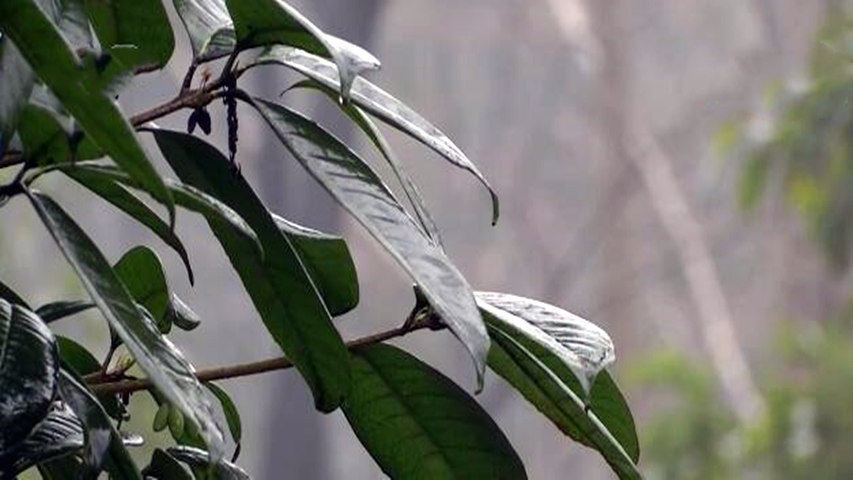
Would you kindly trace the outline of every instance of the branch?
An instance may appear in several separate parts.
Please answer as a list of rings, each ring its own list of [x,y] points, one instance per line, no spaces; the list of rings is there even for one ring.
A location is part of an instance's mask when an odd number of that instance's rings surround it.
[[[247,376],[278,370],[291,368],[293,364],[286,356],[248,363],[206,369],[197,372],[196,377],[199,381],[206,382],[223,379]],[[84,377],[92,392],[99,395],[106,394],[125,394],[153,388],[153,384],[148,379],[112,380],[110,374],[106,375],[96,373]],[[350,341],[346,345],[350,349],[382,342],[394,338],[403,336],[411,332],[427,328],[434,329],[445,328],[434,324],[430,318],[425,321],[408,322],[400,327]]]

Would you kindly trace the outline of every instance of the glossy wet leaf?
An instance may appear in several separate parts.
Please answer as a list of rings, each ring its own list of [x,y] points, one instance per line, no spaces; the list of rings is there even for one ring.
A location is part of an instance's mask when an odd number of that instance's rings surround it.
[[[236,406],[226,391],[213,382],[209,382],[205,384],[217,398],[220,402],[221,406],[233,440],[238,444],[241,442],[242,434],[242,426],[239,412]]]
[[[87,0],[86,10],[92,25],[105,52],[113,57],[112,61],[120,62],[124,70],[142,66],[164,67],[174,51],[174,38],[167,14],[161,0]]]
[[[104,96],[101,91],[99,75],[94,65],[82,65],[58,29],[34,0],[3,0],[0,4],[0,30],[13,41],[36,74],[51,90],[78,122],[88,137],[132,177],[158,200],[166,205],[171,217],[175,214],[172,199],[162,180],[153,167],[130,125],[111,98]]]
[[[488,414],[463,390],[442,374],[403,351],[388,345],[377,344],[353,350],[354,387],[343,407],[347,419],[361,442],[387,475],[396,479],[438,479],[485,478],[515,479],[526,478],[523,464],[504,435]]]
[[[349,390],[350,376],[347,351],[339,334],[332,324],[330,315],[304,268],[296,251],[287,236],[283,235],[270,214],[248,184],[225,157],[211,145],[195,137],[182,133],[163,130],[154,130],[155,138],[164,156],[183,182],[219,199],[245,219],[258,236],[263,248],[263,257],[253,245],[215,222],[208,222],[242,281],[265,325],[283,351],[294,363],[313,391],[316,407],[324,413],[335,409]]]
[[[11,40],[0,32],[0,76],[3,80],[0,84],[0,156],[4,153],[16,129],[21,112],[27,102],[35,80],[35,75],[17,48]]]
[[[50,323],[57,320],[83,312],[96,307],[93,303],[86,301],[57,301],[48,303],[37,308],[34,312],[46,323]]]
[[[220,454],[223,442],[222,433],[215,421],[210,397],[194,376],[190,365],[173,345],[162,337],[154,325],[146,320],[125,287],[102,254],[78,225],[50,198],[42,194],[30,191],[29,195],[32,203],[47,228],[105,318],[159,391],[199,425],[206,442],[212,450]]]
[[[69,369],[79,376],[82,376],[101,371],[101,363],[84,346],[69,338],[57,334],[56,341],[63,369]],[[120,418],[123,413],[116,395],[101,395],[97,397],[101,404],[109,415],[114,418]]]
[[[1,281],[0,282],[0,299],[3,299],[10,303],[20,305],[26,308],[30,308],[29,307],[26,301],[10,287]]]
[[[282,106],[256,99],[253,103],[282,142],[293,155],[324,188],[373,235],[418,284],[434,309],[469,351],[475,362],[479,386],[482,384],[482,375],[489,346],[489,339],[475,304],[470,287],[465,279],[440,248],[429,240],[373,170],[353,152],[314,122]]]
[[[335,316],[343,315],[357,306],[359,299],[358,279],[354,263],[344,238],[326,234],[297,224],[273,214],[276,224],[288,237],[301,258],[305,267],[331,314]]]
[[[111,478],[118,480],[141,480],[141,477],[123,443],[123,439],[115,429],[105,410],[95,398],[73,375],[66,371],[62,371],[59,378],[59,388],[62,398],[70,406],[84,426],[85,438],[85,468],[89,475],[97,475],[106,468],[110,471]]]
[[[142,472],[146,478],[151,478],[157,480],[193,480],[191,473],[178,461],[168,453],[158,448],[154,450],[150,463]]]
[[[177,252],[185,266],[191,284],[194,283],[194,277],[187,252],[183,244],[169,225],[161,219],[159,215],[150,208],[125,187],[114,179],[85,168],[75,168],[71,167],[63,169],[64,173],[77,182],[113,205],[117,208],[147,227],[165,243],[171,247]]]
[[[23,439],[28,433],[46,414],[55,394],[58,359],[54,336],[45,324],[34,313],[22,306],[9,304],[6,300],[0,299],[0,387],[0,450],[1,454]]]
[[[7,478],[3,475],[9,475],[12,479],[17,474],[39,463],[69,455],[81,449],[84,443],[84,435],[81,423],[68,406],[60,402],[55,402],[46,414],[34,427],[26,438],[9,450],[0,450],[0,477]]]
[[[160,328],[160,332],[167,333],[170,328],[163,329],[164,319],[169,306],[170,294],[165,274],[158,255],[152,250],[145,246],[136,246],[124,254],[113,268],[116,274],[136,302],[146,308]]]
[[[23,108],[18,125],[18,134],[22,144],[24,157],[39,165],[68,161],[71,157],[71,150],[67,132],[54,112],[42,105],[31,102]]]
[[[176,294],[172,293],[168,308],[166,313],[166,317],[170,323],[185,331],[191,331],[198,327],[201,323],[200,317],[184,302]]]
[[[371,54],[362,48],[323,32],[294,8],[282,0],[226,0],[226,4],[234,23],[238,45],[241,49],[275,44],[292,46],[333,60],[342,80],[338,88],[343,98],[348,98],[350,87],[359,73],[364,71],[378,69],[381,63]]]
[[[444,133],[412,109],[394,97],[365,79],[359,77],[354,79],[349,98],[354,104],[399,130],[411,136],[433,150],[454,165],[473,174],[489,191],[493,208],[492,223],[496,223],[499,215],[499,202],[496,194],[478,168]],[[329,88],[336,90],[340,89],[340,80],[334,64],[320,57],[298,49],[281,46],[274,46],[267,50],[256,60],[256,64],[280,64],[295,70]]]
[[[209,478],[219,480],[250,480],[251,478],[243,469],[231,462],[222,460],[215,465],[215,477],[209,477],[206,475],[209,464],[209,454],[203,450],[191,447],[180,446],[178,447],[167,448],[167,452],[175,458],[185,463],[191,467],[196,475],[196,478]]]
[[[225,56],[233,50],[236,44],[236,40],[231,20],[224,0],[173,0],[175,7],[188,33],[195,61],[202,62]]]

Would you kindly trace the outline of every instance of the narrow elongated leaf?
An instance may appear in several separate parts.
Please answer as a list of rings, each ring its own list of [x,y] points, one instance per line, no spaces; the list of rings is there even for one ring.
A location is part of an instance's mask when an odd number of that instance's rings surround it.
[[[113,179],[84,168],[67,168],[62,171],[83,186],[121,210],[147,227],[165,243],[171,247],[177,252],[184,264],[191,284],[194,284],[194,277],[186,249],[171,227],[165,222],[150,208],[125,187]]]
[[[323,32],[294,8],[282,0],[226,0],[226,4],[234,22],[238,47],[242,49],[253,47],[277,44],[292,46],[333,60],[341,79],[338,89],[344,99],[349,98],[349,90],[354,80],[361,71],[379,69],[381,63],[372,54],[357,46]]]
[[[108,466],[112,478],[118,480],[141,480],[141,476],[128,452],[124,446],[122,438],[115,429],[105,411],[91,393],[71,374],[66,371],[62,371],[59,378],[59,388],[62,397],[72,409],[85,427],[85,447],[86,469],[93,478]]]
[[[217,398],[220,402],[230,432],[235,443],[240,444],[242,436],[242,429],[239,411],[226,391],[211,381],[205,384]]]
[[[426,237],[374,171],[352,151],[314,122],[282,106],[260,100],[252,102],[285,146],[320,184],[378,240],[416,281],[434,309],[469,351],[475,362],[478,380],[478,385],[482,385],[482,377],[489,345],[489,339],[477,309],[468,283],[439,247]]]
[[[24,307],[29,308],[27,302],[20,297],[15,291],[8,286],[2,282],[0,282],[0,298],[5,300],[12,304],[16,304]]]
[[[163,267],[156,253],[146,246],[136,246],[124,254],[120,260],[113,267],[114,271],[136,302],[146,308],[160,328],[168,308],[170,299],[170,293]],[[168,329],[159,328],[162,332],[167,333]]]
[[[172,456],[168,453],[160,449],[155,449],[150,464],[142,471],[146,479],[151,478],[157,480],[193,480],[193,476]]]
[[[263,258],[254,246],[215,222],[208,222],[242,281],[266,327],[287,356],[292,360],[313,391],[316,407],[325,412],[336,409],[351,386],[347,351],[339,334],[332,324],[330,315],[287,236],[281,233],[270,214],[246,182],[223,155],[206,142],[187,134],[155,129],[154,136],[165,157],[182,181],[201,190],[225,203],[247,221],[260,240],[264,253]]]
[[[79,123],[89,138],[158,200],[165,204],[172,219],[175,211],[172,199],[162,180],[150,162],[131,127],[112,100],[101,93],[100,80],[95,64],[81,64],[63,36],[34,0],[3,0],[0,4],[0,31],[13,41],[36,74],[50,89]]]
[[[231,20],[227,9],[224,0],[174,0],[175,7],[188,33],[193,52],[195,62],[200,63],[227,55],[232,52],[236,44],[236,40]]]
[[[43,480],[80,480],[83,471],[82,462],[75,456],[70,455],[39,463],[37,467]]]
[[[0,76],[3,80],[0,84],[0,156],[4,153],[15,131],[19,117],[29,97],[35,78],[33,72],[11,40],[0,32]]]
[[[71,158],[71,150],[67,134],[56,115],[47,108],[36,103],[30,103],[22,110],[18,128],[18,132],[23,148],[24,157],[37,165],[42,165],[66,161]]]
[[[38,307],[34,312],[46,323],[50,323],[57,320],[80,313],[95,307],[93,303],[85,301],[56,301]]]
[[[343,407],[346,417],[361,442],[387,475],[396,479],[526,478],[524,466],[504,435],[488,414],[465,392],[445,376],[403,351],[388,345],[376,344],[353,351],[354,386]]]
[[[343,238],[327,234],[296,224],[276,215],[272,215],[278,226],[291,241],[330,312],[334,316],[343,315],[357,306],[359,299],[359,292],[357,275],[353,261],[346,243]]]
[[[0,455],[22,440],[39,421],[43,419],[47,412],[54,395],[58,365],[58,359],[54,336],[45,324],[32,312],[22,306],[9,304],[6,300],[0,299],[0,387],[0,450]]]
[[[497,195],[478,168],[449,137],[412,109],[394,97],[365,79],[359,77],[354,79],[349,97],[353,103],[390,125],[411,136],[433,150],[454,165],[473,174],[489,191],[493,207],[492,224],[496,223],[499,216],[499,201]],[[329,88],[337,90],[341,88],[339,76],[334,64],[322,58],[305,51],[284,46],[274,46],[266,50],[256,61],[256,64],[280,64],[295,70]]]
[[[14,478],[19,473],[39,463],[71,454],[83,447],[84,441],[84,435],[81,423],[68,406],[60,402],[54,402],[50,410],[25,439],[10,450],[0,451],[0,478]]]
[[[28,194],[34,207],[61,250],[77,273],[83,285],[113,329],[123,341],[140,366],[147,374],[158,390],[200,427],[201,433],[210,449],[218,456],[222,451],[223,438],[221,430],[215,421],[211,401],[208,394],[194,376],[190,365],[174,347],[162,337],[152,323],[146,321],[130,295],[102,254],[85,233],[51,198],[31,190]]]
[[[206,474],[210,462],[208,452],[196,448],[184,446],[168,448],[167,452],[177,459],[191,466],[194,472],[196,472],[196,478],[209,478]],[[214,478],[218,480],[250,480],[251,478],[242,468],[230,462],[223,460],[216,464]]]
[[[86,10],[100,42],[113,58],[113,60],[121,63],[124,70],[142,66],[164,67],[174,51],[174,38],[167,14],[160,0],[87,0]]]

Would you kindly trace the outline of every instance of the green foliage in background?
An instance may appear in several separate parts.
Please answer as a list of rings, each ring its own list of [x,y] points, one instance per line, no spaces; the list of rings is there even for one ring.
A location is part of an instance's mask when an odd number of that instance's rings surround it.
[[[594,324],[551,305],[507,294],[475,292],[444,250],[434,222],[416,186],[373,121],[378,120],[421,142],[453,165],[475,176],[486,188],[492,202],[491,223],[498,221],[498,198],[477,166],[439,129],[397,99],[359,75],[379,67],[379,61],[364,49],[328,34],[282,0],[173,0],[183,28],[173,29],[162,0],[3,0],[0,4],[0,168],[15,178],[0,187],[0,208],[11,201],[28,202],[89,295],[84,299],[59,299],[36,307],[14,292],[19,278],[0,278],[0,480],[11,479],[24,472],[47,479],[99,478],[176,480],[250,478],[237,464],[243,432],[238,406],[215,381],[294,366],[310,388],[319,414],[341,409],[369,455],[392,478],[526,478],[524,463],[500,428],[469,392],[482,390],[487,368],[503,378],[571,440],[597,450],[620,479],[638,479],[639,443],[628,404],[605,368],[615,360],[612,339]],[[108,258],[51,194],[35,189],[43,176],[64,176],[85,187],[95,201],[104,201],[146,227],[182,260],[189,283],[194,283],[193,250],[173,229],[187,211],[203,216],[283,357],[236,366],[195,369],[169,336],[176,330],[191,332],[206,325],[172,290],[159,253],[149,246],[137,245],[117,259]],[[297,161],[399,264],[415,283],[415,307],[394,328],[346,342],[333,321],[359,305],[358,275],[345,239],[295,224],[267,209],[240,170],[239,136],[245,119],[238,114],[238,101],[257,112],[270,140],[280,142],[292,157],[273,161]],[[305,77],[292,88],[307,88],[333,100],[372,142],[402,188],[406,201],[401,203],[369,162],[319,124],[276,99],[263,99],[241,89],[242,74],[260,65],[277,65]],[[465,389],[411,354],[384,342],[413,332],[449,330],[470,354],[475,381]],[[171,63],[178,35],[188,35],[193,57],[174,99],[129,117],[121,107],[123,89]],[[76,313],[96,309],[109,327],[110,343],[104,359],[91,354],[93,347],[53,333],[54,322],[74,322]],[[167,432],[172,441],[139,465],[128,451]],[[159,129],[152,121],[181,112],[188,114],[186,132]],[[227,132],[227,151],[221,151],[203,138],[215,128]],[[156,408],[141,413],[127,405],[138,396],[149,396]],[[226,119],[212,118],[207,107],[216,100],[225,103]],[[131,413],[146,416],[142,431],[128,431]],[[154,138],[160,157],[142,145],[142,135]],[[162,158],[172,173],[154,167]],[[194,81],[199,68],[205,69],[204,81]],[[1,219],[11,230],[15,218]]]

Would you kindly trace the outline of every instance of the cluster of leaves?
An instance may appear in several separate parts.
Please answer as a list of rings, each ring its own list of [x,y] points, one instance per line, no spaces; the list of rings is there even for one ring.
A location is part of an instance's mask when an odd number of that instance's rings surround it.
[[[228,394],[191,366],[167,336],[174,327],[189,331],[201,325],[198,316],[171,291],[157,254],[146,246],[134,247],[113,265],[57,202],[33,186],[44,175],[62,173],[147,227],[180,256],[193,283],[189,253],[174,231],[177,207],[202,215],[232,264],[270,335],[309,385],[320,413],[342,409],[359,439],[381,468],[393,478],[525,478],[524,465],[496,424],[468,393],[428,365],[382,340],[424,328],[449,329],[471,354],[480,390],[487,366],[506,380],[569,437],[600,452],[620,478],[637,478],[638,445],[632,416],[618,388],[604,368],[615,359],[609,335],[595,325],[551,305],[507,294],[475,292],[444,252],[436,227],[416,188],[371,118],[377,118],[414,138],[489,186],[477,168],[452,141],[424,118],[358,74],[380,64],[365,50],[325,33],[281,0],[173,0],[188,35],[194,57],[176,99],[127,118],[116,101],[134,77],[164,67],[174,53],[174,34],[161,0],[2,0],[0,14],[0,168],[19,168],[11,183],[0,186],[0,204],[26,197],[83,285],[91,300],[54,302],[34,309],[8,286],[0,283],[0,478],[10,478],[35,465],[43,478],[93,478],[105,470],[113,478],[249,478],[233,461],[225,461],[225,432],[218,422],[220,406],[239,452],[240,417]],[[417,302],[403,327],[346,345],[332,320],[357,306],[358,279],[344,239],[291,223],[266,209],[235,163],[238,144],[237,101],[252,106],[287,150],[406,270],[416,284]],[[362,158],[318,124],[281,103],[258,98],[238,88],[240,76],[250,68],[271,64],[291,68],[306,78],[292,88],[311,88],[328,96],[366,133],[399,180],[414,217]],[[129,394],[145,389],[160,406],[151,422],[155,432],[168,427],[176,446],[154,452],[149,464],[140,470],[126,450],[144,439],[121,429]],[[95,307],[110,327],[111,343],[107,357],[98,361],[83,344],[55,335],[49,324]],[[227,105],[228,156],[191,132],[198,126],[206,134],[213,128],[207,106],[217,98]],[[177,180],[160,176],[137,135],[151,134]],[[186,108],[191,111],[187,133],[159,129],[150,121]],[[193,89],[194,73],[201,65],[225,58],[220,76]],[[113,363],[113,353],[122,346],[133,359]],[[143,371],[145,380],[132,377],[130,366]],[[152,202],[166,208],[167,219],[158,214]],[[498,199],[489,187],[497,222]]]

